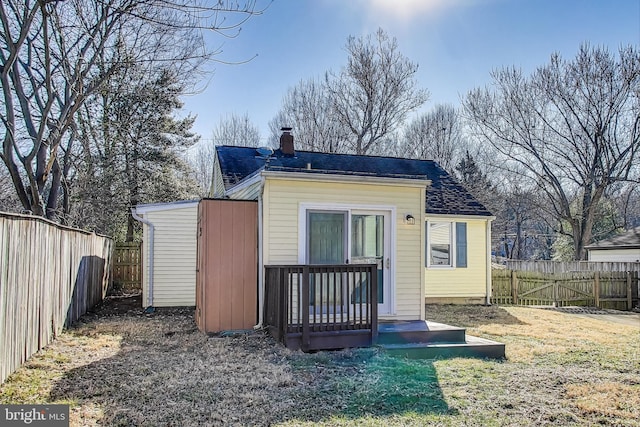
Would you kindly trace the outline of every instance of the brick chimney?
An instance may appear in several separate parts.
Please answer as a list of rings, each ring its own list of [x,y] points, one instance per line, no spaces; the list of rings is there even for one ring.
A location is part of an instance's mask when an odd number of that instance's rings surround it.
[[[294,138],[291,133],[292,127],[282,127],[281,130],[283,132],[280,138],[280,149],[284,156],[295,156],[294,143]]]

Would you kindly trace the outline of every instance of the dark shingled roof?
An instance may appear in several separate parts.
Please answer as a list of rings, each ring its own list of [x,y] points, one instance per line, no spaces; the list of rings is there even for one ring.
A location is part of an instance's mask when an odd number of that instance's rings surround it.
[[[621,234],[608,239],[601,240],[585,247],[588,249],[622,249],[629,248],[627,249],[640,248],[640,227],[636,227]]]
[[[427,192],[426,213],[437,214],[491,216],[493,215],[435,161],[372,156],[341,154],[332,154],[303,151],[296,151],[294,156],[286,156],[278,149],[268,159],[259,155],[254,147],[217,146],[216,150],[225,188],[229,188],[261,169],[272,171],[297,172],[323,174],[336,174],[362,176],[429,179],[432,183]],[[307,169],[307,164],[311,164],[311,169]]]

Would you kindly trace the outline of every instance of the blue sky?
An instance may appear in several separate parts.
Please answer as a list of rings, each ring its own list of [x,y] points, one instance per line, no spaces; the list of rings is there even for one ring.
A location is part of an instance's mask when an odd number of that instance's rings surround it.
[[[274,0],[263,15],[254,17],[244,24],[240,35],[234,39],[210,38],[211,47],[221,46],[222,52],[217,58],[229,62],[244,61],[258,55],[243,65],[216,64],[204,92],[185,98],[184,113],[197,115],[194,131],[206,142],[210,142],[212,132],[220,119],[230,113],[245,114],[260,128],[265,142],[269,132],[268,123],[280,108],[282,98],[288,89],[304,79],[321,76],[329,69],[337,71],[346,63],[347,56],[344,48],[348,35],[360,36],[373,33],[380,27],[398,40],[400,51],[420,67],[416,76],[420,85],[432,94],[420,112],[425,112],[440,103],[451,103],[457,106],[461,97],[473,88],[490,84],[490,71],[503,66],[518,66],[528,73],[547,63],[552,52],[559,52],[567,59],[573,58],[581,42],[607,46],[611,51],[628,44],[640,45],[640,0]]]

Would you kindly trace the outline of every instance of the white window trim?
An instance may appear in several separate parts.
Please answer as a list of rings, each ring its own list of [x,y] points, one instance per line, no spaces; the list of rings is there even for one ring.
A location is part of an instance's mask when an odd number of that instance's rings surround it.
[[[389,275],[390,279],[389,306],[389,315],[394,315],[397,313],[396,304],[396,288],[395,284],[396,270],[396,207],[388,205],[366,205],[335,203],[317,203],[299,202],[298,223],[298,264],[306,264],[307,240],[307,213],[309,210],[314,211],[336,211],[347,212],[347,223],[351,224],[351,216],[353,211],[384,211],[389,213],[390,217],[389,231],[390,233],[390,258],[391,258]],[[350,258],[351,238],[350,231],[347,235],[347,248]]]
[[[426,220],[427,248],[427,269],[446,270],[452,270],[457,268],[456,261],[457,263],[456,250],[457,250],[456,243],[456,221],[449,219],[441,218],[443,219]],[[431,235],[430,229],[431,223],[449,223],[450,231],[450,265],[431,265]]]

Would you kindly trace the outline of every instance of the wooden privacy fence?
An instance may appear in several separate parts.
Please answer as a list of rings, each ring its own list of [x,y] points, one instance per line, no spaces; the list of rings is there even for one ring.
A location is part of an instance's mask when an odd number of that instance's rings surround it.
[[[560,273],[580,271],[595,271],[606,272],[611,271],[618,272],[635,271],[640,273],[640,263],[636,262],[605,262],[583,261],[555,261],[545,260],[537,261],[515,260],[507,260],[505,264],[507,269],[521,271],[529,271],[545,273]]]
[[[33,354],[50,343],[63,328],[75,321],[90,308],[102,300],[106,293],[109,282],[109,266],[113,243],[111,239],[83,231],[61,226],[39,217],[0,213],[0,384]]]
[[[141,242],[126,242],[124,243],[117,243],[114,248],[111,275],[112,282],[115,287],[119,287],[126,290],[140,290],[142,286],[142,280]]]
[[[624,310],[630,310],[638,301],[638,271],[617,272],[613,271],[594,272],[586,271],[559,273],[548,273],[502,269],[492,269],[492,302],[499,304],[530,305],[577,306],[593,306],[597,307]]]

